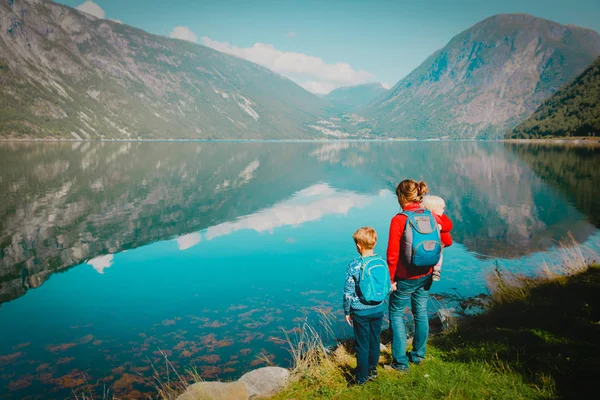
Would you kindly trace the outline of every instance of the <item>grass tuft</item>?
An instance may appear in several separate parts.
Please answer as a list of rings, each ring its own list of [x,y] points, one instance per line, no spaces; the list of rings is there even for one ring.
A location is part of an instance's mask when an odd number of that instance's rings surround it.
[[[558,242],[558,256],[556,261],[552,262],[545,260],[538,268],[538,272],[536,277],[526,276],[512,272],[501,270],[497,264],[494,270],[487,278],[487,283],[490,290],[490,298],[494,304],[498,304],[509,303],[517,301],[522,301],[530,295],[531,290],[541,284],[553,281],[560,281],[561,278],[573,276],[587,270],[590,264],[593,264],[598,258],[598,253],[579,245],[571,233]]]
[[[203,381],[197,369],[193,366],[185,370],[183,375],[179,373],[172,363],[168,360],[168,356],[163,350],[159,349],[160,354],[165,364],[158,367],[152,364],[153,376],[150,378],[146,378],[147,383],[155,388],[159,399],[164,400],[174,400],[181,394],[186,391],[187,387],[194,383]]]

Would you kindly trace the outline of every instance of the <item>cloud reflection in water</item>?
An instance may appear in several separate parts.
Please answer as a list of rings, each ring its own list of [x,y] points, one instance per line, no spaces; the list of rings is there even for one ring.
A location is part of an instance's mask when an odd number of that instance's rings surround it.
[[[105,269],[106,269],[111,267],[113,263],[114,257],[111,253],[107,255],[99,256],[87,261],[87,264],[93,267],[98,273],[103,274]]]
[[[222,223],[208,228],[204,231],[205,240],[210,240],[246,229],[258,232],[270,232],[277,228],[285,226],[298,226],[304,223],[318,220],[327,215],[346,215],[352,208],[365,206],[372,202],[371,196],[358,194],[353,192],[334,189],[328,183],[320,183],[308,187],[296,193],[289,199],[257,212],[240,218],[234,221]],[[176,239],[179,250],[185,250],[199,243],[202,235],[198,232],[185,235]]]

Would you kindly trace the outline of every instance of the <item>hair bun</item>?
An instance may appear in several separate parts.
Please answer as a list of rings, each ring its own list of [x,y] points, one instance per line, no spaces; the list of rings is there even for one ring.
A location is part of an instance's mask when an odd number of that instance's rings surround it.
[[[423,181],[420,181],[418,185],[418,192],[419,196],[423,196],[427,194],[428,192],[428,188],[427,184]]]

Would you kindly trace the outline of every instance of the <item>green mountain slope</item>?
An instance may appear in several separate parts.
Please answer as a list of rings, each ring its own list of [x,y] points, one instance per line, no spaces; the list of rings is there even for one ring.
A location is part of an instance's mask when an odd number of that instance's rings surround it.
[[[126,25],[93,17],[68,7],[41,0],[0,1],[0,137],[115,138],[272,138],[313,137],[320,134],[308,126],[319,118],[325,102],[289,80],[253,63],[221,53],[200,45],[153,35]]]
[[[347,87],[342,87],[334,90],[325,96],[325,99],[329,101],[333,107],[333,111],[344,112],[353,112],[362,107],[366,106],[378,97],[384,94],[388,90],[383,87],[381,83],[369,83]]]
[[[373,133],[381,136],[427,138],[498,138],[535,110],[543,101],[584,70],[600,53],[600,35],[594,31],[568,25],[563,25],[524,14],[494,15],[456,36],[442,49],[434,53],[417,68],[393,87],[386,96],[375,102],[361,112],[367,119],[363,127],[370,127]]]
[[[507,137],[516,138],[530,138],[576,136],[600,136],[600,58],[599,58],[572,82],[561,89],[541,105],[529,118],[507,133]]]

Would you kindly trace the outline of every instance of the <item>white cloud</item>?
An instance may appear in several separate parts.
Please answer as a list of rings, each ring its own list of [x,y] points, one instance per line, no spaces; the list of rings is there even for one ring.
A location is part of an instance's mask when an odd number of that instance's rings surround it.
[[[201,238],[200,233],[196,232],[197,233],[193,233],[182,236],[176,239],[176,241],[178,245],[179,250],[185,250],[190,248],[194,246],[200,242]]]
[[[197,43],[197,37],[188,27],[182,26],[176,26],[170,34],[170,37],[187,41],[195,43]]]
[[[308,90],[318,94],[326,93],[335,88],[342,86],[354,85],[373,81],[374,75],[364,70],[355,70],[347,63],[339,62],[330,65],[320,58],[300,53],[280,51],[270,44],[256,43],[251,47],[245,48],[236,47],[226,42],[220,42],[205,36],[201,38],[204,45],[219,51],[245,59],[264,66],[295,81]]]
[[[92,1],[86,1],[86,2],[76,7],[77,10],[81,11],[98,18],[100,19],[104,19],[105,17],[105,11],[98,5]]]
[[[114,258],[115,257],[111,254],[107,254],[109,255],[99,256],[87,261],[87,264],[93,267],[98,273],[102,274],[104,273],[104,269],[110,268],[112,265]]]
[[[111,19],[111,21],[119,24],[123,24],[121,20],[113,19]]]
[[[388,82],[381,82],[381,84],[383,88],[388,90],[392,88],[392,85]]]

